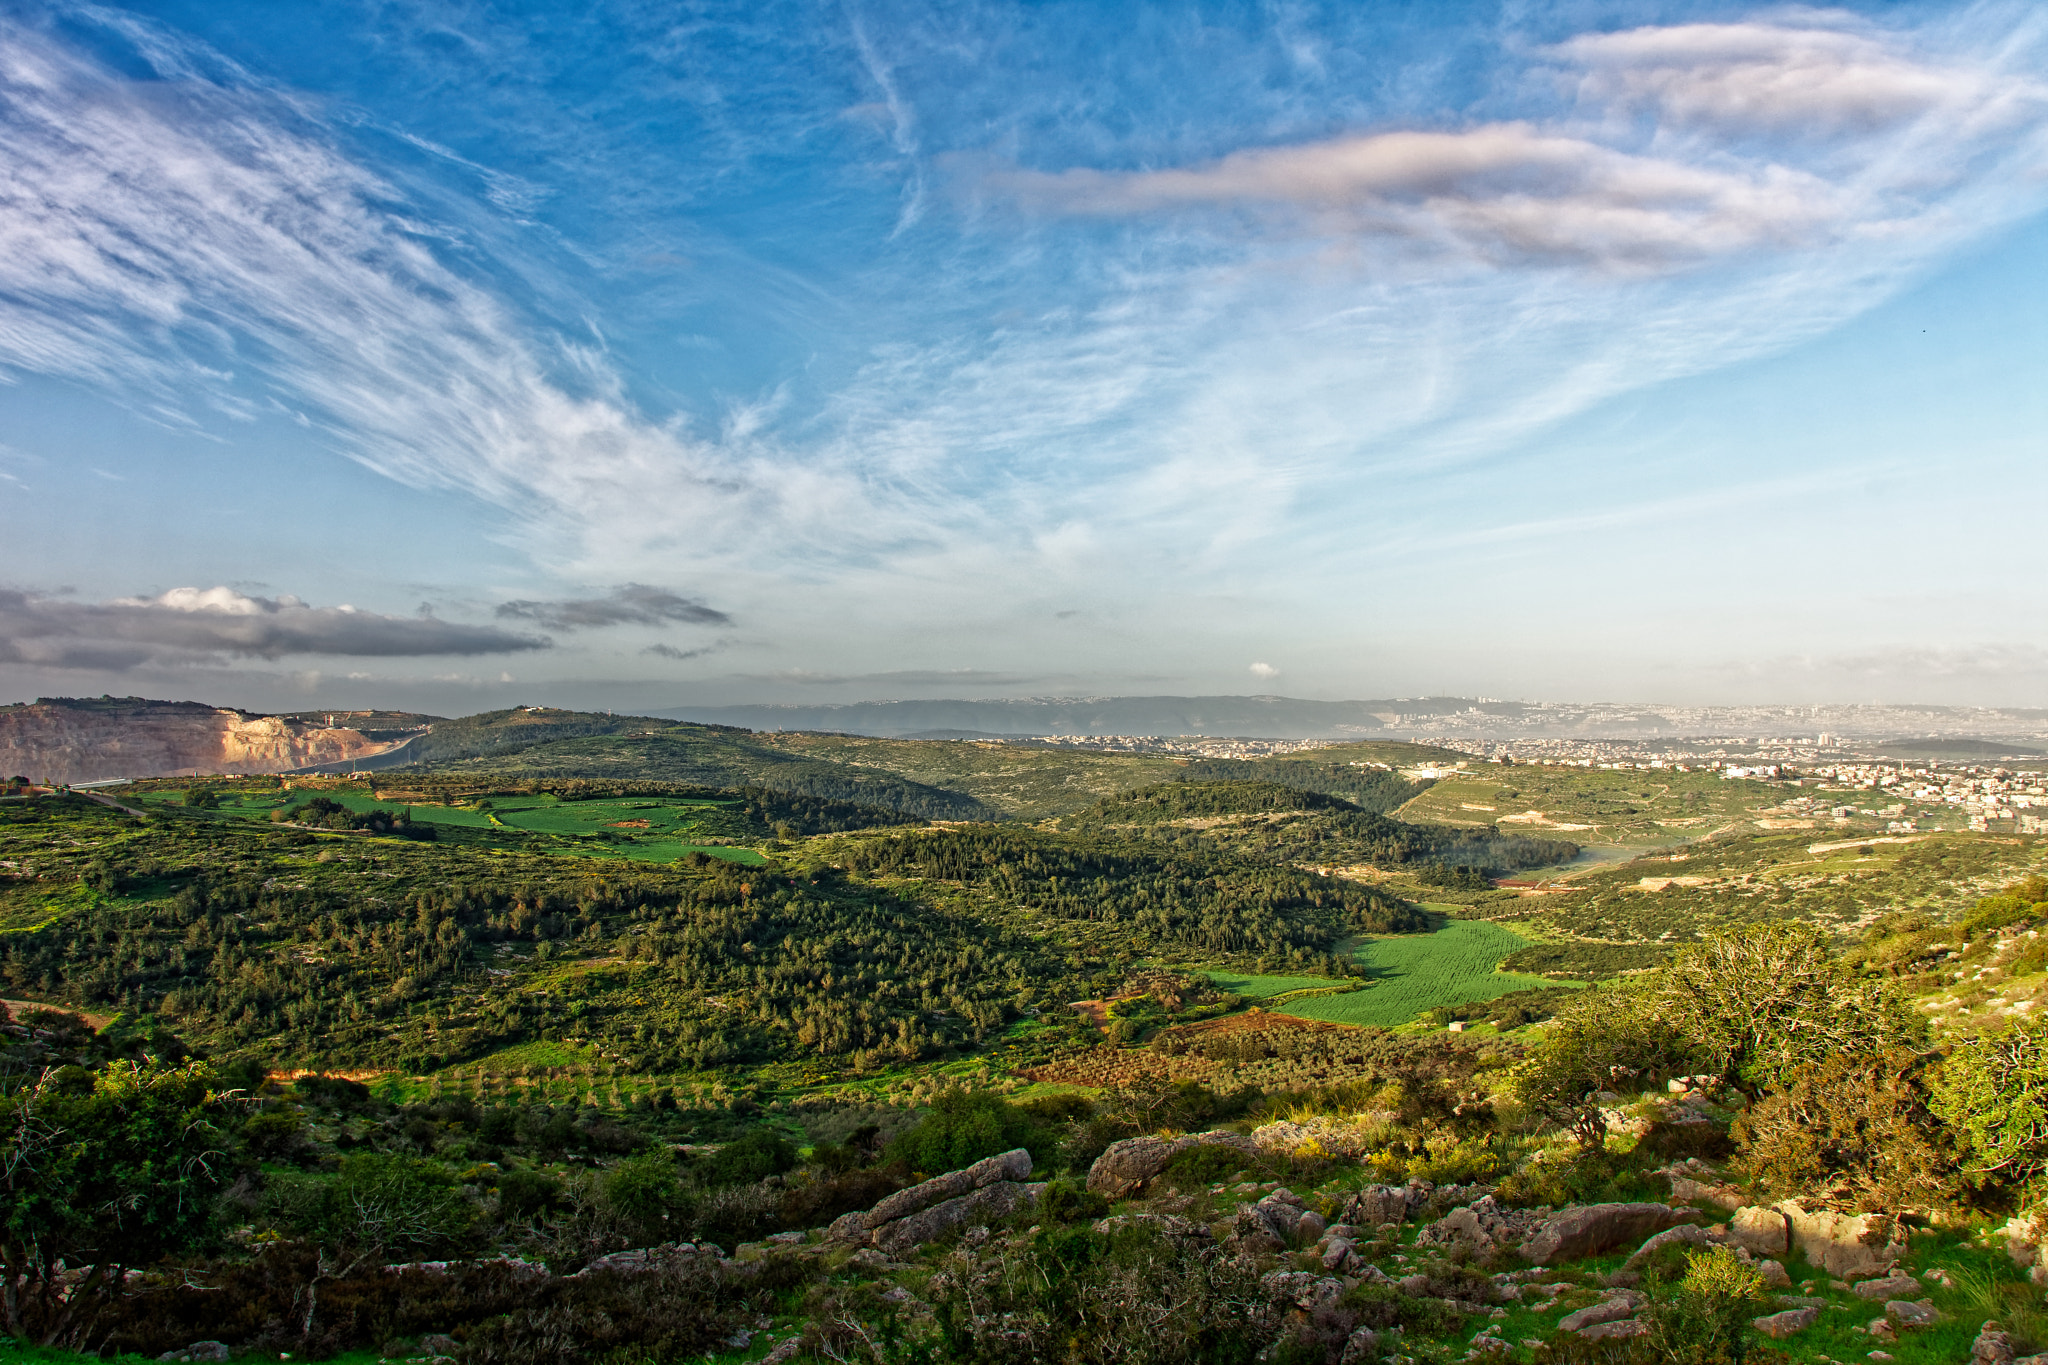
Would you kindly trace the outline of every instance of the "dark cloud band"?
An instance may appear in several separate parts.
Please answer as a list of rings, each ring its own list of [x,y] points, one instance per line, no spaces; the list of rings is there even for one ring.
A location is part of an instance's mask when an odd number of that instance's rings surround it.
[[[0,661],[68,668],[127,669],[146,663],[194,663],[227,656],[275,659],[290,655],[377,657],[470,656],[548,649],[552,642],[543,637],[443,621],[430,616],[395,617],[348,607],[316,608],[290,596],[265,599],[218,587],[174,589],[156,597],[86,603],[14,590],[0,590]]]
[[[601,598],[553,601],[513,600],[497,607],[499,618],[530,620],[550,629],[566,631],[624,625],[731,625],[731,616],[699,601],[664,589],[629,582]]]

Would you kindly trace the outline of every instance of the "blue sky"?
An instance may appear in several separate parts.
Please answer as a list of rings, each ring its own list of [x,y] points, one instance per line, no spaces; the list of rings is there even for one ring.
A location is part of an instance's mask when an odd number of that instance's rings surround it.
[[[267,708],[394,704],[454,713],[525,701],[626,708],[735,700],[1149,692],[2038,704],[2048,677],[2036,568],[2048,352],[2048,26],[2033,6],[833,4],[0,5],[0,488],[10,560],[0,601],[0,692],[172,694]]]

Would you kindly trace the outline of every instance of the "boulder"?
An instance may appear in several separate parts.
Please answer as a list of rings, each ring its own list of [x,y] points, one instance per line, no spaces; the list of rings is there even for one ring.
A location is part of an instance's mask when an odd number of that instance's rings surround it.
[[[1789,1255],[1793,1248],[1791,1221],[1781,1209],[1750,1206],[1736,1209],[1728,1222],[1729,1240],[1740,1247],[1758,1255],[1780,1258]]]
[[[1899,1298],[1922,1292],[1922,1285],[1917,1279],[1905,1274],[1893,1274],[1880,1278],[1863,1280],[1851,1286],[1851,1292],[1860,1298],[1875,1301]]]
[[[1521,1245],[1521,1256],[1533,1262],[1548,1264],[1600,1254],[1662,1230],[1683,1219],[1695,1216],[1690,1210],[1675,1210],[1662,1203],[1609,1203],[1567,1208],[1547,1217]]]
[[[1261,1277],[1261,1286],[1273,1302],[1287,1304],[1311,1312],[1342,1297],[1346,1287],[1341,1280],[1326,1276],[1319,1277],[1303,1271],[1272,1271]]]
[[[1300,1199],[1290,1191],[1282,1189],[1273,1191],[1252,1206],[1274,1237],[1286,1245],[1293,1245],[1298,1239],[1301,1222],[1305,1215]]]
[[[224,1362],[230,1360],[231,1350],[222,1342],[209,1340],[192,1343],[184,1348],[160,1354],[157,1360],[170,1362]]]
[[[1325,1244],[1325,1249],[1321,1256],[1321,1263],[1325,1269],[1334,1273],[1355,1273],[1358,1264],[1362,1261],[1351,1242],[1341,1238],[1331,1238]]]
[[[1372,1328],[1360,1327],[1352,1332],[1347,1339],[1340,1358],[1340,1365],[1363,1365],[1367,1362],[1377,1361],[1380,1357],[1380,1334]]]
[[[863,1224],[870,1230],[978,1189],[1002,1182],[1021,1182],[1029,1175],[1033,1164],[1029,1152],[1021,1147],[975,1163],[967,1168],[942,1175],[889,1195],[862,1216]]]
[[[1742,1207],[1746,1201],[1739,1190],[1729,1185],[1698,1180],[1687,1176],[1675,1175],[1670,1177],[1672,1203],[1704,1203],[1731,1212]]]
[[[1420,1247],[1448,1246],[1464,1242],[1483,1254],[1510,1249],[1523,1243],[1541,1221],[1539,1216],[1502,1205],[1492,1195],[1485,1195],[1462,1208],[1455,1209],[1418,1234],[1415,1244]]]
[[[1807,1211],[1797,1200],[1786,1200],[1776,1206],[1788,1219],[1794,1248],[1806,1254],[1809,1264],[1842,1278],[1880,1274],[1890,1270],[1907,1253],[1896,1218],[1885,1214],[1849,1215],[1826,1210]]]
[[[1645,1301],[1641,1293],[1625,1290],[1595,1304],[1566,1315],[1559,1323],[1559,1331],[1582,1334],[1585,1328],[1631,1317],[1640,1309]]]
[[[443,1333],[429,1333],[419,1338],[418,1347],[421,1353],[436,1358],[452,1358],[458,1353],[461,1345],[452,1337]]]
[[[2018,1357],[2012,1365],[2048,1365],[2048,1353],[2041,1353],[2022,1357]]]
[[[1296,1241],[1300,1243],[1312,1243],[1322,1238],[1327,1226],[1323,1218],[1313,1210],[1306,1210],[1300,1216],[1295,1229]]]
[[[1974,1365],[2013,1365],[2017,1353],[2012,1337],[1995,1321],[1986,1321],[1972,1344],[1971,1359]]]
[[[1915,1327],[1928,1326],[1937,1321],[1939,1315],[1929,1300],[1912,1301],[1893,1300],[1885,1302],[1884,1308],[1887,1319],[1897,1326]]]
[[[1789,1288],[1792,1283],[1789,1273],[1779,1260],[1765,1259],[1755,1263],[1754,1267],[1761,1276],[1766,1286],[1776,1289]]]
[[[1112,1144],[1091,1165],[1087,1182],[1088,1189],[1107,1198],[1118,1199],[1136,1194],[1163,1172],[1174,1156],[1198,1146],[1219,1145],[1235,1148],[1250,1157],[1257,1156],[1257,1149],[1249,1138],[1237,1133],[1215,1131],[1178,1138],[1144,1137],[1126,1139]]]
[[[964,1226],[982,1226],[1036,1203],[1044,1184],[1024,1184],[1007,1180],[994,1183],[896,1219],[873,1230],[873,1244],[887,1254],[899,1255]]]
[[[1753,1319],[1751,1324],[1757,1331],[1775,1339],[1782,1339],[1812,1326],[1818,1319],[1820,1312],[1818,1307],[1809,1306],[1791,1309]]]
[[[1367,1228],[1403,1223],[1428,1200],[1432,1188],[1421,1182],[1412,1182],[1404,1187],[1384,1184],[1368,1186],[1350,1196],[1339,1212],[1340,1222]]]
[[[1624,1269],[1634,1269],[1664,1246],[1673,1244],[1706,1245],[1708,1240],[1705,1230],[1693,1224],[1680,1224],[1653,1235],[1640,1246],[1625,1262]]]
[[[1577,1335],[1589,1340],[1627,1338],[1645,1335],[1648,1330],[1647,1325],[1634,1318],[1592,1325]]]

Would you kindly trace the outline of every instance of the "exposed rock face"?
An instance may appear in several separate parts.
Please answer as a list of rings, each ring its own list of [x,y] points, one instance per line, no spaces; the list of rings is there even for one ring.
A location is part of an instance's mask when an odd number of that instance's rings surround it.
[[[1521,1246],[1521,1255],[1530,1261],[1546,1264],[1596,1255],[1656,1233],[1693,1214],[1658,1203],[1609,1203],[1567,1208],[1549,1216]]]
[[[983,1226],[1036,1202],[1044,1185],[1020,1183],[1033,1167],[1030,1152],[1020,1148],[986,1159],[960,1171],[947,1173],[890,1195],[872,1209],[843,1215],[826,1230],[827,1241],[872,1247],[890,1255],[900,1255],[957,1228]]]
[[[886,1253],[900,1255],[960,1227],[986,1224],[1009,1215],[1037,1201],[1044,1184],[1024,1184],[1002,1180],[882,1225],[872,1233],[874,1245]]]
[[[1236,1133],[1215,1131],[1174,1139],[1155,1137],[1138,1137],[1113,1143],[1090,1167],[1087,1189],[1111,1199],[1121,1199],[1137,1193],[1163,1172],[1173,1157],[1186,1150],[1205,1145],[1221,1145],[1234,1148],[1253,1157],[1258,1151],[1250,1139]]]
[[[139,699],[59,700],[0,707],[0,776],[22,775],[38,782],[77,783],[101,778],[275,772],[369,758],[397,749],[406,739],[372,738],[335,717],[339,724],[281,716],[267,716],[189,702],[157,702]]]
[[[961,1170],[945,1174],[889,1195],[860,1217],[864,1227],[873,1229],[971,1191],[1005,1181],[1021,1181],[1030,1174],[1033,1163],[1029,1151],[1019,1148],[985,1159]]]

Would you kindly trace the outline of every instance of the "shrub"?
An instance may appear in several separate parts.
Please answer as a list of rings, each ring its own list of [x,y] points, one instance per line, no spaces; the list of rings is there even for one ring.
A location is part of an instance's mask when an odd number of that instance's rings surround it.
[[[1604,1147],[1606,1127],[1601,1112],[1609,1092],[1687,1068],[1690,1058],[1686,1040],[1651,1012],[1649,999],[1632,989],[1590,991],[1570,1009],[1560,1013],[1514,1073],[1513,1089],[1520,1102],[1570,1128],[1584,1150]]]
[[[1930,1109],[1924,1082],[1925,1060],[1910,1052],[1841,1056],[1799,1069],[1785,1093],[1766,1096],[1737,1119],[1733,1132],[1750,1175],[1773,1194],[1820,1193],[1867,1208],[1922,1207],[1948,1202],[1955,1190],[1956,1159],[1949,1138]]]
[[[753,1182],[789,1171],[797,1162],[797,1149],[784,1135],[772,1128],[762,1126],[751,1129],[736,1141],[726,1145],[704,1162],[698,1171],[699,1179],[707,1185],[726,1186]]]
[[[1933,1108],[1951,1125],[1966,1149],[1971,1172],[1976,1181],[2024,1181],[2048,1171],[2048,1024],[2019,1022],[1999,1032],[1959,1039],[1942,1067],[1935,1089]]]
[[[1644,1318],[1649,1329],[1644,1340],[1652,1357],[1684,1365],[1740,1365],[1747,1354],[1753,1330],[1748,1324],[1764,1308],[1765,1286],[1762,1274],[1726,1247],[1715,1247],[1690,1254],[1683,1277],[1666,1292],[1657,1292],[1664,1287],[1652,1281],[1652,1303]]]
[[[939,1095],[925,1118],[891,1142],[886,1152],[891,1158],[904,1161],[915,1170],[930,1173],[948,1172],[1015,1148],[1046,1144],[1044,1134],[1028,1115],[995,1094],[954,1089]]]
[[[1114,1362],[1143,1365],[1249,1365],[1281,1332],[1282,1320],[1262,1289],[1256,1264],[1194,1239],[1173,1237],[1152,1227],[1135,1225],[1104,1235],[1080,1226],[1043,1227],[1025,1246],[954,1252],[928,1287],[943,1345],[940,1358],[969,1365],[1004,1365],[1046,1362],[1074,1365]]]
[[[1069,1223],[1099,1218],[1108,1213],[1109,1203],[1104,1197],[1071,1180],[1060,1179],[1049,1182],[1040,1196],[1037,1206],[1037,1216],[1045,1223]]]

